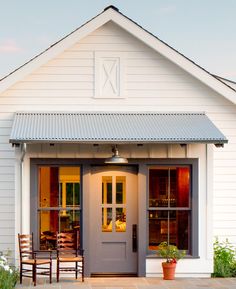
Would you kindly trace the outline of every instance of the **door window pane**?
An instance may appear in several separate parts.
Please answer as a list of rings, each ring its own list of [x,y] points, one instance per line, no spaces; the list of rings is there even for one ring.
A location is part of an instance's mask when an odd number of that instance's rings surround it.
[[[116,227],[116,232],[126,232],[126,209],[124,208],[116,208],[116,223],[115,221]]]
[[[112,204],[112,177],[110,176],[103,176],[102,179],[102,204]]]
[[[102,232],[112,232],[112,208],[102,208]]]
[[[126,177],[124,176],[117,176],[116,179],[116,204],[125,204],[126,200],[126,194],[125,190],[126,186],[125,180],[126,182]]]

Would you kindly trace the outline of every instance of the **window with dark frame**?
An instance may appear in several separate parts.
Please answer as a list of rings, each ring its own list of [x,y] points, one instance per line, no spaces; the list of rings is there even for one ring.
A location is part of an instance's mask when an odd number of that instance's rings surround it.
[[[80,231],[81,213],[81,204],[80,167],[64,166],[38,166],[38,207],[37,209],[38,213],[39,247],[41,250],[56,249],[56,232],[63,232]]]
[[[150,168],[149,171],[149,205],[148,209],[149,231],[149,242],[148,247],[149,251],[158,250],[158,245],[164,241],[177,246],[179,249],[186,250],[191,256],[192,252],[191,234],[192,230],[192,182],[192,165],[177,165],[169,166],[163,165]]]

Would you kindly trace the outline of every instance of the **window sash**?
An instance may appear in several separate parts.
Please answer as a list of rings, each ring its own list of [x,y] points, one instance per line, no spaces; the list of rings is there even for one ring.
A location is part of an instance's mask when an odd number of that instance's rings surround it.
[[[153,229],[160,230],[159,233],[163,232],[167,233],[165,237],[167,242],[171,243],[170,237],[172,233],[171,230],[175,223],[175,231],[178,230],[179,226],[177,222],[177,215],[185,215],[185,218],[187,218],[187,237],[185,235],[185,241],[187,239],[187,246],[190,254],[192,255],[197,249],[193,250],[192,237],[193,233],[192,228],[193,221],[192,194],[192,184],[193,172],[191,164],[189,165],[179,165],[177,164],[172,166],[164,165],[152,167],[149,167],[149,175],[148,182],[149,180],[148,201],[148,222],[149,226],[148,235],[148,253],[156,253],[156,249],[152,249],[152,237],[153,233]],[[177,206],[177,199],[171,203],[171,197],[173,197],[173,192],[170,190],[177,190],[178,183],[174,184],[174,186],[170,183],[174,181],[171,178],[171,170],[180,168],[188,168],[187,172],[190,177],[188,185],[187,197],[188,201],[187,206]],[[160,220],[154,218],[150,218],[150,216],[158,216],[160,212],[166,212],[166,219]],[[157,180],[155,180],[155,171],[151,180],[150,174],[151,169],[157,171]],[[160,187],[155,189],[157,189],[157,193],[151,192],[150,190],[154,191],[155,184],[150,184],[151,181],[156,182],[156,186]],[[166,170],[166,174],[161,180],[161,172],[158,177],[158,170],[162,170],[164,175]],[[175,219],[170,219],[170,214],[176,211],[176,215]],[[161,199],[167,198],[163,206],[160,206],[161,201],[156,201]],[[175,198],[177,198],[178,190],[174,194]],[[165,225],[165,229],[161,228],[162,224],[166,223]],[[176,180],[177,183],[182,179],[180,175],[180,179]],[[175,232],[177,240],[177,232]],[[186,193],[186,187],[185,189],[185,195]],[[150,202],[150,197],[152,198]]]

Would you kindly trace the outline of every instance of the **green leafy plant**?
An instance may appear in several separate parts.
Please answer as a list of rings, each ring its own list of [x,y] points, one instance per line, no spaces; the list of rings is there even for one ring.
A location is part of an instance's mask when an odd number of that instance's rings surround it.
[[[19,273],[17,269],[13,266],[10,266],[8,261],[7,257],[2,254],[1,256],[0,254],[0,288],[3,289],[11,289],[15,288],[15,286],[19,278]]]
[[[218,238],[217,237],[214,243],[214,273],[211,275],[214,277],[232,277],[236,276],[236,252],[234,247],[229,243],[228,239],[226,239],[226,241],[219,242]]]
[[[179,250],[177,247],[177,246],[169,244],[166,242],[162,242],[158,247],[157,255],[162,257],[165,258],[167,263],[177,263],[178,260],[182,258],[186,255],[186,251],[184,250]]]

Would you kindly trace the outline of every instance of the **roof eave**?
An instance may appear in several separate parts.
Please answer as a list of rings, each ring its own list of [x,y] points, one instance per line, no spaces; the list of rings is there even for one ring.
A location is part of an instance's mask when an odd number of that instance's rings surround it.
[[[29,139],[10,139],[9,141],[12,145],[23,144],[23,143],[30,144],[114,144],[112,143],[119,144],[182,144],[207,144],[222,145],[229,142],[225,139],[205,140],[198,139],[194,140],[181,139],[179,140],[175,139],[171,140],[138,140],[125,140],[109,139],[105,140],[91,139],[92,140],[86,139],[82,140],[70,139]]]

